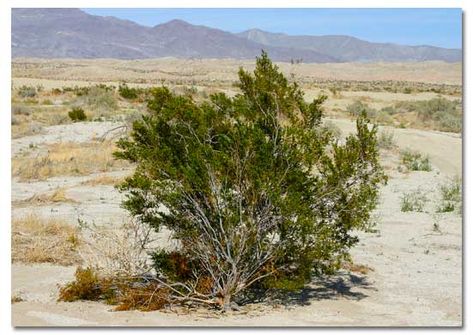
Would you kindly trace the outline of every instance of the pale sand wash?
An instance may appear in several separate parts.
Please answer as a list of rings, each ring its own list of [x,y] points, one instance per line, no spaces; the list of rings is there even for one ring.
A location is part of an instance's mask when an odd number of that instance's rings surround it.
[[[342,271],[337,275],[316,280],[300,294],[288,296],[285,305],[275,307],[262,303],[244,306],[240,310],[221,315],[200,310],[184,314],[178,310],[169,312],[112,312],[112,307],[100,302],[57,303],[58,285],[73,279],[75,268],[43,264],[37,265],[12,264],[12,295],[20,295],[25,301],[13,304],[12,321],[15,326],[293,326],[459,326],[462,322],[462,219],[459,214],[451,213],[434,215],[438,194],[438,187],[447,177],[462,173],[461,151],[462,141],[460,135],[408,129],[392,129],[397,143],[401,148],[410,147],[430,155],[434,170],[430,172],[414,172],[403,174],[397,171],[398,153],[383,153],[383,162],[390,177],[388,184],[382,188],[380,205],[376,213],[378,233],[360,233],[360,244],[353,249],[354,263],[370,266],[373,270],[364,275]],[[82,183],[98,175],[81,177],[57,177],[41,182],[21,183],[14,179],[12,185],[13,200],[21,201],[35,194],[47,192],[59,187],[66,187],[66,194],[77,202],[37,206],[14,206],[12,217],[19,217],[30,212],[62,217],[76,225],[78,216],[103,224],[117,224],[126,219],[126,214],[119,206],[122,196],[110,185],[87,186]],[[83,134],[99,134],[116,124],[78,123],[72,125],[48,127],[45,134],[12,140],[13,153],[18,153],[19,149],[28,150],[27,144],[34,143],[39,147],[51,141],[62,140],[61,136],[55,137],[67,128],[67,133],[78,135],[67,140],[87,141],[91,139]],[[401,213],[400,198],[403,192],[414,191],[419,187],[428,194],[427,213]],[[353,123],[345,120],[331,120],[346,134],[354,129]],[[121,176],[131,172],[126,170],[107,173]],[[433,230],[433,222],[439,222],[440,233]]]

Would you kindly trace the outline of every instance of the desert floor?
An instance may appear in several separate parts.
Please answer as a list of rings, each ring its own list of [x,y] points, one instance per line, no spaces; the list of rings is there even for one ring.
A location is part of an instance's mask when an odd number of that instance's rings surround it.
[[[113,312],[112,307],[101,302],[57,302],[58,286],[72,280],[77,265],[66,266],[44,263],[12,263],[12,296],[20,296],[22,301],[12,303],[12,322],[14,326],[290,326],[462,326],[462,215],[456,212],[435,213],[439,200],[439,186],[452,177],[462,175],[462,134],[426,130],[380,126],[380,130],[392,132],[397,147],[389,150],[381,150],[382,162],[389,177],[388,185],[382,186],[380,204],[374,216],[377,225],[373,231],[359,234],[360,242],[352,251],[354,264],[362,266],[365,270],[345,269],[333,276],[316,279],[301,292],[289,295],[279,304],[254,303],[224,314],[202,310],[184,311],[180,309],[152,312],[125,311]],[[76,226],[79,218],[101,225],[117,225],[127,220],[127,214],[119,207],[123,196],[109,183],[91,182],[105,176],[118,179],[132,172],[131,167],[124,166],[77,176],[62,175],[40,180],[23,180],[15,176],[12,181],[12,220],[29,214],[62,219]],[[48,150],[56,143],[89,144],[124,123],[118,119],[102,122],[82,122],[45,126],[39,134],[19,136],[12,139],[12,157],[30,157]],[[54,87],[68,85],[79,81],[118,82],[118,78],[108,73],[99,76],[93,69],[118,68],[113,61],[94,62],[90,72],[63,73],[70,68],[64,66],[46,73],[45,66],[36,71],[25,73],[18,64],[13,71],[13,82],[16,86],[31,83]],[[407,147],[429,155],[432,163],[432,171],[399,171],[399,151]],[[368,92],[343,92],[344,98],[327,103],[347,104],[353,96],[369,96],[373,103],[383,104],[398,99],[429,99],[430,93],[410,95]],[[434,67],[425,65],[425,82],[461,83],[461,71],[457,68],[447,70],[444,78],[441,73],[449,65],[438,64]],[[404,193],[416,191],[426,194],[427,200],[425,208],[422,212],[401,212],[401,198]],[[354,122],[341,118],[325,119],[339,128],[344,136],[354,130]],[[59,189],[63,191],[63,201],[31,201],[38,195],[52,193]],[[333,76],[346,72],[342,64],[329,67],[313,65],[314,71],[320,69]],[[368,65],[352,74],[345,74],[347,80],[362,74],[363,78],[375,80],[366,73],[372,70]],[[220,62],[216,69],[231,67],[224,62]],[[43,61],[47,66],[57,64],[53,61]],[[380,65],[379,69],[387,71],[388,65]],[[151,61],[146,67],[153,69]],[[315,89],[307,94],[317,94]]]

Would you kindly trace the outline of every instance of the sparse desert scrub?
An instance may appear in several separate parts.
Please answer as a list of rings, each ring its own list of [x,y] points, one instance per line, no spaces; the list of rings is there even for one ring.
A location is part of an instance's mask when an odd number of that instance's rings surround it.
[[[50,218],[46,219],[34,214],[30,214],[24,217],[12,220],[12,262],[37,263],[50,263],[64,265],[71,265],[80,263],[80,258],[77,249],[80,243],[79,230],[75,227],[68,224],[64,220]]]
[[[115,145],[112,141],[95,141],[86,143],[75,143],[71,142],[52,144],[47,146],[47,150],[40,152],[28,153],[12,158],[12,173],[14,177],[18,177],[21,181],[30,180],[42,180],[56,176],[85,175],[97,172],[106,172],[115,169],[130,166],[124,162],[116,160],[113,156]]]
[[[17,91],[18,95],[23,98],[32,98],[37,96],[37,91],[35,87],[23,85]]]
[[[403,193],[401,200],[401,212],[423,212],[428,199],[425,193],[421,189],[417,189],[416,191]]]
[[[394,105],[396,112],[400,114],[407,113],[412,113],[416,116],[416,120],[413,121],[411,125],[417,128],[426,128],[451,132],[461,132],[462,128],[462,106],[460,100],[449,100],[442,97],[438,97],[433,99],[422,101],[407,101],[399,102]]]
[[[91,118],[94,119],[104,117],[108,117],[112,115],[117,112],[118,108],[118,101],[115,95],[114,89],[104,85],[104,86],[97,85],[95,86],[81,88],[84,90],[76,93],[77,97],[70,103],[74,107],[86,108],[88,113],[91,114]]]
[[[462,211],[462,182],[459,176],[451,179],[442,185],[440,187],[440,191],[441,199],[439,204],[437,208],[437,212],[449,212],[458,211],[460,214]]]
[[[410,171],[431,171],[432,167],[431,166],[430,159],[428,155],[424,155],[419,152],[406,149],[401,151],[400,156],[401,163]]]

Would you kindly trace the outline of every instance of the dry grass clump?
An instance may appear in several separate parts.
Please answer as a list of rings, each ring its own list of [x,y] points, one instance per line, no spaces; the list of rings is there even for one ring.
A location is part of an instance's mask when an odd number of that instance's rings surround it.
[[[61,287],[58,300],[69,302],[79,300],[102,300],[109,304],[116,306],[115,310],[119,311],[130,310],[151,311],[161,309],[172,302],[170,292],[178,289],[165,284],[156,277],[151,275],[151,265],[149,261],[149,247],[155,237],[150,227],[145,227],[131,220],[120,227],[109,228],[104,226],[95,226],[81,222],[82,233],[85,237],[80,249],[85,268],[79,267],[76,271],[74,280]]]
[[[45,219],[33,214],[21,218],[12,220],[12,262],[37,263],[50,263],[64,265],[71,265],[80,263],[80,258],[77,249],[80,243],[79,232],[77,228],[66,223],[62,220],[53,218]]]
[[[12,159],[12,175],[23,181],[32,180],[44,180],[52,177],[61,176],[86,175],[97,172],[106,172],[118,168],[128,166],[125,162],[116,160],[113,156],[115,149],[115,145],[112,141],[97,142],[81,143],[62,143],[52,144],[48,146],[47,152],[33,156],[31,153],[24,156],[16,157]]]
[[[97,177],[83,182],[82,185],[88,186],[107,185],[115,185],[123,181],[125,177],[118,176],[114,176],[102,175]]]
[[[17,303],[25,301],[23,297],[18,293],[13,295],[12,294],[11,300],[11,304]]]
[[[365,275],[370,272],[373,271],[374,271],[374,269],[368,266],[361,264],[357,264],[350,262],[348,262],[344,264],[343,268],[344,268],[349,271],[352,272],[360,273]]]
[[[31,205],[33,204],[38,205],[42,205],[56,203],[62,203],[67,202],[72,203],[76,201],[66,196],[66,188],[60,187],[52,192],[40,194],[36,194],[27,199],[19,201],[15,201],[14,204],[18,206],[25,205]]]

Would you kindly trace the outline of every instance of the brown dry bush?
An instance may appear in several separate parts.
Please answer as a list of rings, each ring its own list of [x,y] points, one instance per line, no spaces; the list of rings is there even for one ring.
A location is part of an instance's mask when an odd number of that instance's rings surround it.
[[[60,288],[58,301],[72,302],[79,300],[90,300],[92,301],[103,300],[112,305],[116,305],[115,310],[118,311],[132,310],[149,311],[159,310],[170,303],[170,289],[161,285],[154,281],[148,281],[143,278],[131,277],[101,277],[96,269],[89,267],[84,269],[79,267],[76,271],[74,280],[61,287]]]
[[[96,172],[104,172],[123,167],[128,166],[128,164],[121,161],[117,161],[112,155],[115,150],[115,144],[110,141],[98,142],[78,143],[59,143],[49,145],[47,151],[34,155],[30,153],[12,159],[12,172],[13,176],[18,177],[21,181],[32,180],[44,180],[55,176],[87,175]]]
[[[77,249],[80,243],[79,230],[62,220],[53,218],[45,219],[33,214],[30,214],[22,218],[12,220],[12,262],[37,263],[50,263],[64,265],[70,265],[77,264],[81,262]]]

